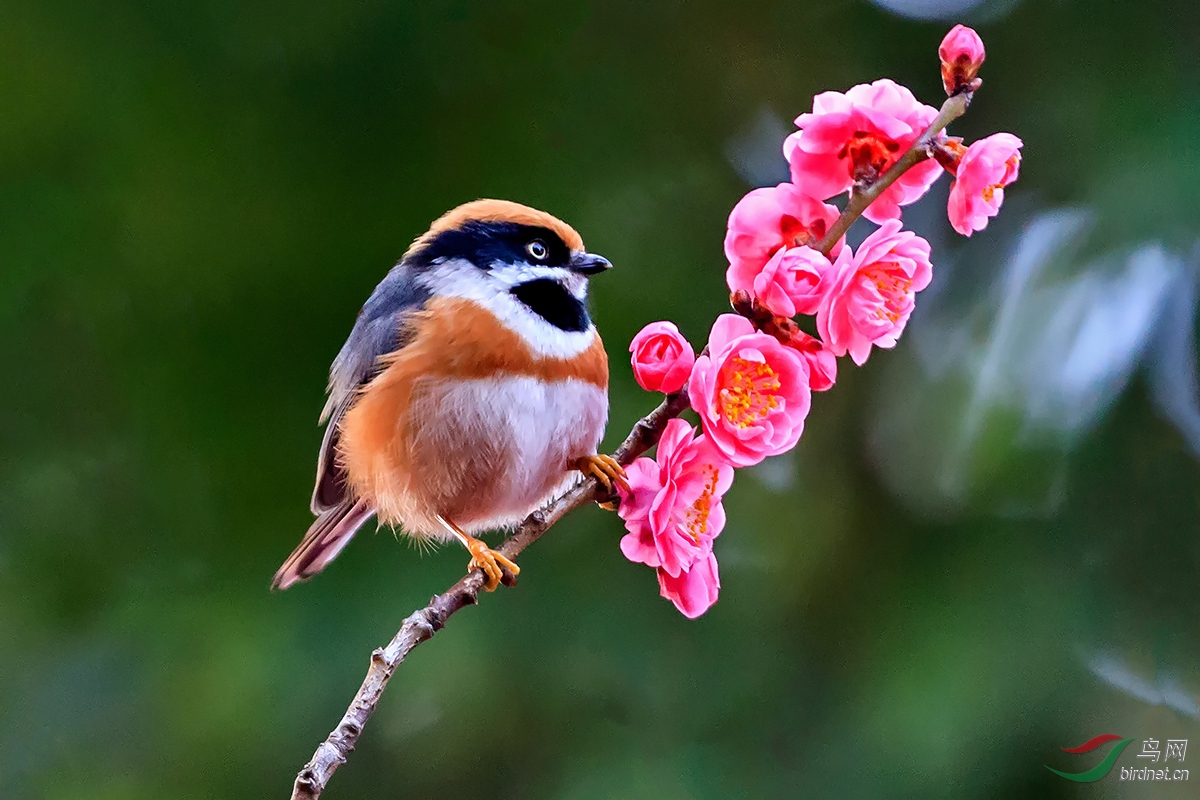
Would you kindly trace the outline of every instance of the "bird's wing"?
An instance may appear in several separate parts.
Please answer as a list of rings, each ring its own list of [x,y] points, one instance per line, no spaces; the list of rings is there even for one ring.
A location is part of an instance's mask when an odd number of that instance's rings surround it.
[[[376,288],[362,309],[348,338],[331,366],[327,400],[320,419],[327,424],[319,455],[315,485],[311,503],[311,511],[318,516],[346,502],[346,477],[336,458],[341,419],[355,401],[359,388],[377,375],[380,370],[380,357],[396,352],[407,343],[402,339],[403,317],[423,307],[429,296],[428,290],[416,282],[411,268],[402,263],[391,270]]]

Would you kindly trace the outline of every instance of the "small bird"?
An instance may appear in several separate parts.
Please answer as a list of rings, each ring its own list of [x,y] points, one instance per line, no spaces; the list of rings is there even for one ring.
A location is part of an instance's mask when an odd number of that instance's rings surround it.
[[[607,259],[587,252],[575,229],[547,213],[507,200],[477,200],[448,211],[417,239],[371,294],[331,367],[327,401],[320,419],[326,423],[310,510],[317,516],[303,540],[274,576],[273,588],[284,589],[321,571],[372,516],[420,541],[460,541],[471,555],[468,569],[482,569],[487,591],[495,590],[506,569],[515,577],[519,567],[473,535],[513,526],[583,474],[595,477],[607,489],[624,482],[624,471],[614,459],[596,452],[608,418],[608,357],[586,307],[588,278],[612,267]]]

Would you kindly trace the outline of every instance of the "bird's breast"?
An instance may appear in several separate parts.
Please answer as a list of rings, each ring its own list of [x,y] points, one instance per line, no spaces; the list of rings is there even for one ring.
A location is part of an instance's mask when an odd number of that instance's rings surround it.
[[[384,521],[397,521],[419,533],[423,516],[437,512],[467,527],[488,526],[526,514],[567,478],[570,460],[594,453],[606,423],[608,366],[603,344],[593,328],[579,352],[569,357],[544,357],[487,309],[470,300],[437,297],[408,319],[404,347],[383,359],[384,369],[365,388],[343,419],[339,453],[354,492],[375,502]]]

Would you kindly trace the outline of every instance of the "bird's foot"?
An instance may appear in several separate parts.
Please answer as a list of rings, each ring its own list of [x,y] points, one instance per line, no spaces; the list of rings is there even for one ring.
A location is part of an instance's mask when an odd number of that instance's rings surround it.
[[[505,570],[514,577],[518,575],[520,571],[518,565],[497,551],[490,548],[481,540],[466,536],[465,544],[471,555],[467,570],[478,569],[482,571],[486,581],[483,588],[489,592],[494,591],[503,580],[505,575]]]
[[[625,491],[629,490],[625,470],[612,456],[601,454],[581,457],[572,465],[587,477],[595,478],[601,485],[611,500],[602,503],[602,507],[612,508],[612,499],[616,494],[614,487],[618,487]]]
[[[456,524],[439,514],[436,518],[444,528],[463,544],[471,555],[471,559],[468,565],[468,572],[478,568],[485,577],[484,589],[489,592],[494,591],[501,582],[508,586],[515,585],[515,578],[521,570],[513,561],[489,547],[484,542],[469,535]]]

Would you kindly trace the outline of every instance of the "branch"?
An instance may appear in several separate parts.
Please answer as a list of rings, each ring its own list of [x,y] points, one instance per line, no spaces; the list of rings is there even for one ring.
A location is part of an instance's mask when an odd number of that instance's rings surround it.
[[[293,787],[292,800],[317,800],[334,772],[348,759],[394,672],[412,650],[442,629],[453,614],[476,601],[485,579],[480,571],[473,570],[444,592],[405,619],[399,631],[386,646],[375,650],[364,682],[337,727],[317,748],[313,757],[298,774]],[[907,170],[931,156],[942,129],[965,112],[974,92],[966,90],[947,99],[930,127],[880,178],[854,186],[846,208],[816,247],[827,256],[832,248],[871,203]],[[512,560],[568,513],[598,498],[598,483],[589,477],[544,507],[533,512],[497,550]],[[613,456],[625,466],[659,442],[668,421],[680,415],[688,406],[687,387],[668,395],[653,412],[639,421]],[[743,292],[731,298],[735,310],[752,321],[755,327],[786,343],[800,329],[793,320],[776,317]],[[506,573],[506,585],[514,583]]]
[[[416,611],[405,619],[398,632],[385,647],[374,650],[366,677],[340,723],[318,747],[313,757],[296,776],[291,800],[317,800],[333,773],[345,762],[378,704],[383,692],[397,667],[413,649],[442,629],[453,614],[465,607],[476,603],[485,578],[479,570],[473,570],[445,592],[432,598],[427,606]],[[545,507],[534,512],[497,549],[501,553],[512,560],[568,513],[596,499],[599,486],[593,477],[568,490]],[[638,422],[613,456],[623,465],[627,465],[658,443],[669,420],[680,415],[688,406],[687,386],[679,391],[668,395],[656,409]]]
[[[931,150],[942,130],[965,113],[973,95],[973,91],[964,91],[948,98],[943,104],[938,114],[927,129],[891,167],[875,180],[852,187],[849,203],[834,224],[815,247],[828,257],[832,249],[871,203],[909,169],[932,155]]]

